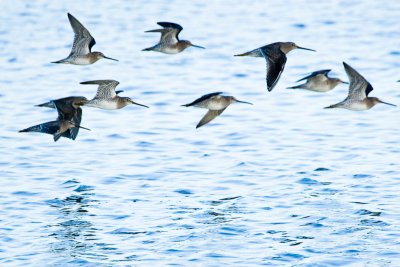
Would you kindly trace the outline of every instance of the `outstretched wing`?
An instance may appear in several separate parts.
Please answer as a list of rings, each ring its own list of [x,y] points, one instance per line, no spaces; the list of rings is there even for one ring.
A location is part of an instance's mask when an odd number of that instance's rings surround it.
[[[327,75],[331,70],[332,69],[327,69],[325,70],[321,70],[313,72],[309,75],[295,82],[301,82],[299,81],[307,80],[321,74],[325,76],[327,76]]]
[[[72,106],[72,102],[71,100],[57,99],[58,100],[53,100],[54,105],[58,113],[58,119],[61,120],[71,120],[73,117],[76,111],[76,109]]]
[[[80,108],[78,108],[74,114],[72,121],[76,127],[73,127],[68,130],[62,134],[62,136],[70,139],[75,140],[77,136],[79,131],[79,127],[81,123],[82,115],[82,109]]]
[[[200,103],[206,100],[212,98],[210,97],[216,96],[222,94],[222,92],[216,92],[212,93],[204,95],[201,97],[188,104],[182,105],[186,107],[187,107],[195,105]]]
[[[261,53],[262,53],[266,60],[266,79],[267,87],[268,91],[272,91],[273,89],[276,85],[284,69],[287,59],[286,55],[278,48],[276,50],[275,47],[268,47],[268,46],[263,49],[261,49]]]
[[[179,24],[168,22],[158,22],[156,23],[163,27],[163,29],[158,29],[147,31],[148,32],[160,32],[161,34],[160,41],[158,42],[163,43],[174,44],[178,42],[179,40],[178,36],[182,29],[183,29]]]
[[[157,22],[157,24],[163,27],[165,31],[161,33],[163,34],[162,35],[160,39],[160,42],[173,43],[175,43],[179,41],[179,37],[178,36],[181,31],[182,31],[183,27],[182,28],[179,24],[168,22]]]
[[[78,55],[85,55],[91,52],[91,48],[96,44],[95,40],[91,35],[87,29],[74,17],[69,13],[68,14],[68,18],[70,22],[72,28],[75,34],[74,39],[73,46],[71,51],[70,56],[73,54]]]
[[[118,87],[119,82],[114,80],[95,80],[91,81],[81,82],[81,84],[95,84],[99,85],[97,92],[94,98],[97,99],[110,99],[115,97],[116,95],[115,89],[117,85]]]
[[[209,110],[200,121],[197,125],[196,128],[198,128],[206,124],[211,121],[222,113],[226,108],[219,110]]]
[[[361,75],[354,69],[346,63],[344,61],[343,63],[345,70],[350,82],[348,96],[348,98],[356,99],[361,100],[365,99],[368,95],[373,89],[372,85]]]

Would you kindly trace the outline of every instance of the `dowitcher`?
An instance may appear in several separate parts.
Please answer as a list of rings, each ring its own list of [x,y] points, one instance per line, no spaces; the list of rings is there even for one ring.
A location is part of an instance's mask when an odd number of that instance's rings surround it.
[[[85,106],[96,107],[102,109],[112,110],[116,109],[120,109],[130,104],[134,104],[148,108],[148,106],[134,102],[131,98],[127,97],[121,97],[116,94],[122,92],[122,91],[115,91],[116,86],[118,86],[119,82],[114,80],[94,80],[92,81],[81,82],[81,84],[94,84],[98,85],[97,93],[93,99],[89,101],[84,104]]]
[[[231,104],[236,102],[239,103],[253,104],[251,103],[237,100],[234,96],[223,96],[221,92],[217,92],[213,93],[207,94],[188,104],[182,105],[183,106],[188,107],[192,106],[201,108],[210,109],[195,127],[198,128],[206,124],[211,121],[218,116]]]
[[[301,47],[292,42],[275,42],[277,43],[272,43],[245,53],[236,55],[234,56],[241,56],[264,57],[266,60],[267,69],[266,80],[268,92],[272,90],[276,85],[284,69],[287,59],[286,54],[295,49],[300,49],[312,51],[316,51],[308,48]]]
[[[92,47],[96,44],[95,39],[91,35],[87,29],[74,17],[68,12],[68,18],[75,34],[72,49],[68,57],[64,59],[57,61],[51,63],[59,63],[81,65],[87,65],[92,64],[99,60],[103,58],[118,61],[118,60],[108,57],[106,57],[103,53],[99,52],[91,52]]]
[[[347,63],[343,62],[344,67],[347,74],[350,82],[348,96],[342,101],[336,104],[324,108],[343,108],[356,111],[368,110],[374,106],[379,103],[395,106],[395,105],[385,102],[376,97],[368,97],[368,95],[373,89],[372,85],[362,76],[354,69],[350,66]]]
[[[19,131],[20,132],[37,132],[49,134],[53,135],[54,141],[56,141],[61,137],[71,138],[69,139],[75,140],[78,134],[80,128],[91,130],[81,126],[80,125],[82,117],[82,109],[79,107],[84,104],[88,100],[84,97],[68,97],[50,101],[37,106],[44,107],[54,108],[58,111],[58,116],[57,120],[44,123],[27,128]]]
[[[156,51],[168,54],[176,54],[181,52],[187,48],[191,46],[204,49],[204,47],[192,44],[190,41],[184,40],[179,40],[178,36],[183,28],[179,24],[168,22],[158,22],[156,23],[164,28],[146,31],[147,32],[161,32],[161,37],[159,43],[152,47],[146,48],[141,51]]]
[[[331,90],[341,83],[347,84],[349,83],[341,80],[342,79],[328,77],[328,73],[332,70],[329,69],[325,69],[327,70],[322,70],[316,71],[305,77],[295,82],[299,82],[305,80],[307,81],[303,84],[298,85],[296,86],[286,88],[288,89],[304,89],[317,92],[326,92]]]

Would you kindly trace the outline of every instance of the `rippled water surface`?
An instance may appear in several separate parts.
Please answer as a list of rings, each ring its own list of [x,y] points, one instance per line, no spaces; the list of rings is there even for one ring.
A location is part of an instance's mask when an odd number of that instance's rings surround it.
[[[400,28],[400,1],[392,1],[286,1],[18,1],[2,0],[0,4],[0,120],[0,266],[364,266],[400,266],[400,127],[400,109],[380,104],[368,111],[324,110],[323,107],[340,101],[347,95],[347,85],[341,85],[326,94],[284,89],[311,71],[332,68],[332,75],[347,80],[341,61],[346,61],[368,79],[375,89],[370,95],[400,105]],[[20,129],[54,119],[55,111],[33,106],[49,100],[72,95],[94,96],[97,86],[78,84],[85,80],[116,79],[123,94],[151,107],[129,106],[115,112],[84,107],[82,125],[93,131],[81,130],[76,141],[63,138],[54,143],[51,136],[32,133],[17,133]],[[318,52],[296,50],[291,52],[280,81],[272,92],[267,92],[265,82],[265,61],[261,58],[236,58],[232,56],[277,41],[293,41]],[[48,63],[69,55],[73,36],[67,17],[68,11],[86,26],[98,42],[93,48],[121,61],[102,60],[90,66],[57,65]],[[158,42],[159,34],[143,32],[158,28],[157,21],[174,21],[185,27],[180,36],[208,49],[190,48],[176,55],[140,51]],[[181,107],[208,92],[223,91],[255,105],[232,105],[213,122],[197,130],[195,126],[206,110]]]

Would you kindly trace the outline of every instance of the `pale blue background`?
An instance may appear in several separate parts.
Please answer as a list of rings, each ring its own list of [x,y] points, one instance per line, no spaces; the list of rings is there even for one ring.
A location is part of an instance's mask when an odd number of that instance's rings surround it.
[[[0,266],[7,266],[378,266],[400,266],[400,147],[399,108],[379,105],[368,111],[324,110],[325,106],[341,101],[348,92],[345,84],[325,94],[284,89],[311,71],[332,68],[332,75],[347,80],[341,61],[346,61],[368,79],[375,89],[371,94],[391,103],[400,104],[400,25],[400,1],[180,1],[19,1],[1,0],[0,5],[0,153]],[[17,133],[20,129],[57,118],[55,111],[33,106],[52,99],[73,95],[94,96],[97,87],[78,83],[95,79],[114,79],[120,81],[119,89],[138,102],[149,105],[150,109],[132,106],[113,112],[84,107],[82,125],[93,131],[81,130],[76,141],[62,139],[55,144],[49,135]],[[316,53],[298,50],[289,54],[285,70],[276,88],[269,94],[265,84],[265,61],[260,58],[236,58],[232,56],[277,41],[293,41],[302,46],[317,49]],[[98,43],[93,48],[121,62],[103,60],[89,66],[56,65],[48,63],[69,55],[73,36],[67,17],[69,11],[87,27]],[[173,21],[185,27],[180,36],[208,49],[204,50],[192,48],[174,56],[140,51],[158,42],[159,34],[143,32],[158,27],[156,21]],[[213,122],[197,130],[195,126],[206,110],[180,107],[204,94],[220,90],[255,105],[232,105]]]

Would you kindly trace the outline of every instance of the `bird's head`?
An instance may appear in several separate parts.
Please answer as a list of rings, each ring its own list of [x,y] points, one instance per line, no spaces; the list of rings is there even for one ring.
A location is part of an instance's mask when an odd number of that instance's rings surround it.
[[[383,101],[376,97],[368,97],[370,104],[371,102],[371,107],[377,105],[375,104],[379,104],[379,103],[388,105],[396,107],[396,105],[389,103]]]
[[[192,44],[190,41],[186,40],[181,40],[180,42],[182,45],[183,49],[185,49],[192,46],[193,47],[204,49],[205,49],[204,47]]]
[[[138,103],[133,101],[130,97],[122,97],[120,98],[122,102],[124,105],[124,106],[128,105],[133,104],[141,106],[148,108],[149,108],[148,106],[141,104]]]
[[[298,45],[293,42],[283,42],[282,44],[281,42],[280,49],[281,51],[286,54],[295,49],[299,49],[313,51],[315,52],[315,50],[298,46]]]
[[[116,59],[114,59],[106,56],[101,52],[92,52],[91,55],[94,55],[92,57],[94,61],[95,62],[103,58],[115,61],[119,61]]]

